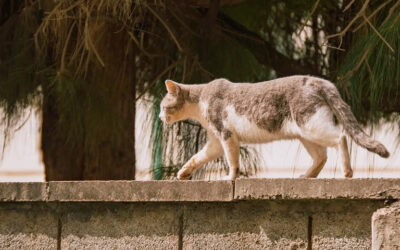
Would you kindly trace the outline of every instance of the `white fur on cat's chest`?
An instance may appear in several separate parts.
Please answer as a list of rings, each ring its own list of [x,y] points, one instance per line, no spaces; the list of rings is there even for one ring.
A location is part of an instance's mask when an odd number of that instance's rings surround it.
[[[227,116],[226,120],[223,121],[224,127],[230,130],[236,134],[241,142],[248,143],[264,143],[280,139],[292,139],[297,138],[300,132],[298,126],[294,122],[288,121],[284,121],[280,130],[272,133],[264,129],[258,127],[255,123],[251,121],[246,117],[237,113],[232,105],[226,107]]]

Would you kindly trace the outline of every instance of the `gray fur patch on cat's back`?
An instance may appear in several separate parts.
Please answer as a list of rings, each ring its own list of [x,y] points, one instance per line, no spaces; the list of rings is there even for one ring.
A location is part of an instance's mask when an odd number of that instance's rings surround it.
[[[318,78],[304,76],[301,80],[301,84],[295,84],[295,85],[292,91],[288,91],[289,103],[292,113],[293,118],[299,126],[304,125],[317,110],[322,106],[327,105],[325,101],[319,92],[323,84]]]
[[[290,109],[288,101],[287,90],[292,86],[275,81],[266,82],[251,84],[233,84],[234,88],[233,87],[232,92],[228,97],[228,102],[232,104],[238,114],[244,116],[260,128],[268,131],[269,132],[274,132],[278,131],[282,128],[284,121],[290,119]]]
[[[269,89],[269,91],[250,91],[244,95],[239,98],[232,97],[234,108],[238,114],[245,116],[252,122],[254,122],[258,127],[266,130],[270,132],[274,132],[280,130],[283,124],[284,120],[290,118],[290,111],[287,99],[285,92],[278,89]]]
[[[227,105],[232,105],[238,114],[244,116],[260,128],[272,132],[280,130],[283,124],[284,120],[290,118],[290,111],[284,85],[271,83],[243,84],[232,83],[225,79],[218,79],[209,83],[202,95],[206,100],[209,105],[207,113],[210,121],[218,132],[224,133],[224,138],[229,138],[231,134],[230,131],[224,131],[223,120],[227,118],[226,109]]]
[[[251,120],[256,123],[258,127],[265,129],[270,132],[275,132],[281,129],[285,120],[287,121],[294,120],[300,126],[304,125],[316,112],[321,106],[328,105],[320,93],[320,89],[325,86],[323,80],[315,77],[303,76],[292,76],[261,83],[253,84],[248,91],[244,98],[236,98],[235,103],[240,105],[235,106],[236,110],[245,115]],[[239,103],[240,100],[244,103]]]
[[[226,95],[229,89],[229,82],[225,79],[217,79],[207,84],[206,88],[202,92],[202,96],[204,100],[208,103],[207,117],[209,121],[215,128],[220,134],[224,131],[223,120],[227,118],[227,113],[225,109],[227,105]],[[230,136],[230,132],[224,136],[227,140]]]

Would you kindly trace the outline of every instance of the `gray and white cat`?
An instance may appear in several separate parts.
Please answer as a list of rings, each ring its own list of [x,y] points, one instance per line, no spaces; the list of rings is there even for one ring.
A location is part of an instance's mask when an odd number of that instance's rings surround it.
[[[200,166],[225,154],[230,168],[228,176],[223,179],[234,180],[237,176],[239,161],[239,143],[264,143],[276,140],[289,139],[299,139],[313,159],[313,164],[302,177],[317,177],[327,160],[327,147],[335,147],[339,152],[342,166],[345,177],[351,178],[353,174],[350,164],[349,153],[345,133],[349,135],[356,143],[370,151],[386,158],[390,155],[384,145],[373,139],[364,133],[351,111],[350,107],[344,102],[335,86],[330,82],[320,78],[308,76],[292,76],[264,82],[256,83],[232,83],[225,79],[213,80],[207,84],[187,85],[174,82],[170,80],[165,81],[168,93],[161,102],[161,112],[159,117],[166,123],[170,124],[180,120],[191,119],[197,121],[207,130],[208,140],[204,148],[191,158],[178,173],[178,179],[182,180],[190,178],[193,172]]]

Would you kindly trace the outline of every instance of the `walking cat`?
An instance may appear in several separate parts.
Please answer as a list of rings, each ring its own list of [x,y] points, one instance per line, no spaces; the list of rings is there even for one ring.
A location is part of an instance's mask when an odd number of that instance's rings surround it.
[[[313,178],[317,177],[327,160],[327,147],[335,147],[339,152],[342,166],[345,177],[351,178],[353,174],[350,164],[349,153],[345,133],[351,137],[357,144],[385,158],[389,157],[389,153],[384,145],[365,134],[352,113],[350,107],[344,102],[335,86],[329,81],[315,77],[298,75],[257,83],[233,83],[225,79],[217,79],[206,84],[190,85],[180,84],[167,79],[165,83],[168,92],[161,103],[160,119],[167,124],[171,124],[177,121],[191,119],[197,121],[207,130],[208,140],[204,148],[192,157],[182,168],[178,173],[178,179],[182,180],[190,178],[193,172],[200,166],[225,154],[229,165],[229,175],[223,179],[234,180],[237,176],[239,161],[239,143],[264,143],[276,140],[289,139],[299,139],[313,160],[313,164],[302,177]]]

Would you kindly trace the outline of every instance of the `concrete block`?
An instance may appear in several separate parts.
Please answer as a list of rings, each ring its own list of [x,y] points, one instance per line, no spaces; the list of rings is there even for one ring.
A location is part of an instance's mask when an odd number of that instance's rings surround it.
[[[235,191],[234,198],[238,200],[267,199],[336,199],[340,198],[359,199],[384,199],[388,198],[395,199],[400,199],[400,179],[239,179],[235,181]]]
[[[177,249],[179,238],[179,209],[172,205],[168,205],[157,203],[152,203],[142,204],[138,203],[132,204],[117,203],[113,204],[99,203],[89,203],[83,204],[75,203],[64,207],[66,212],[62,219],[61,249],[102,249],[106,250],[111,249]]]
[[[277,201],[264,201],[260,202],[219,203],[219,204],[212,203],[192,204],[187,205],[184,211],[183,230],[183,249],[306,249],[307,245],[307,218],[300,210],[292,209],[298,205],[292,202],[281,203]]]
[[[326,200],[313,203],[311,207],[312,221],[312,249],[335,249],[339,250],[354,249],[371,249],[371,226],[370,228],[372,214],[383,204],[379,201],[358,200],[360,201],[348,200]]]
[[[372,250],[385,250],[400,249],[400,202],[397,202],[387,207],[378,210],[373,214],[372,219]]]
[[[83,181],[75,182],[49,182],[49,201],[107,201],[118,202],[122,201],[137,202],[162,202],[169,201],[173,202],[186,201],[231,201],[233,198],[233,181]]]
[[[0,201],[45,201],[47,198],[47,194],[46,183],[42,182],[31,183],[23,182],[18,183],[17,181],[12,183],[0,183]]]
[[[49,249],[50,250],[57,249],[57,231],[58,225],[56,217],[46,207],[39,204],[4,203],[0,203],[0,249],[4,250],[9,249],[9,250],[26,249],[34,250],[38,249],[43,250]]]

